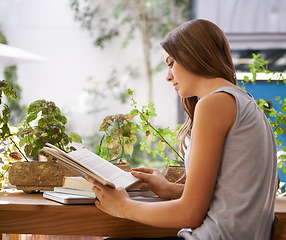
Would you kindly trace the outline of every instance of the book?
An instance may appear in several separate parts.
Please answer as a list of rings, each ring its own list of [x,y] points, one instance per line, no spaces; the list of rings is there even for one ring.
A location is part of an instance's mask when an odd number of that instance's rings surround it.
[[[50,191],[46,191],[43,193],[43,197],[47,199],[55,201],[60,203],[69,205],[70,204],[94,204],[95,200],[95,198],[94,197],[90,197],[79,195],[62,193],[58,192]]]
[[[65,187],[54,187],[54,192],[65,193],[77,195],[91,197],[95,198],[96,197],[94,192],[91,190],[85,190],[73,188]]]
[[[71,194],[88,197],[91,197],[96,198],[96,197],[95,193],[91,190],[86,190],[73,188],[67,187],[54,187],[54,192],[62,193]],[[151,191],[143,190],[130,190],[129,192],[127,188],[127,192],[131,198],[139,197],[158,198],[158,196],[152,192]]]
[[[82,177],[76,177],[64,176],[63,180],[62,187],[73,188],[73,189],[86,190],[92,190],[93,184],[84,178]],[[139,183],[137,182],[128,187],[126,187],[127,191],[138,191],[139,189]]]
[[[63,187],[78,189],[83,190],[91,190],[93,186],[93,184],[84,178],[82,177],[74,177],[64,176],[62,186]]]
[[[89,196],[79,195],[83,193],[79,191],[89,191],[87,190],[67,189],[68,188],[60,187],[55,187],[57,188],[53,191],[46,191],[43,193],[43,197],[47,199],[62,203],[63,204],[94,204],[94,203],[96,199],[95,194],[93,196]],[[129,194],[129,195],[132,200],[148,202],[150,202],[167,201],[167,199],[164,199],[157,196],[157,195],[150,191],[132,191],[127,193]]]
[[[42,150],[43,152],[52,156],[58,160],[58,163],[72,170],[84,178],[85,174],[90,176],[100,183],[104,185],[112,187],[112,188],[119,187],[127,188],[139,181],[130,172],[126,172],[94,153],[87,149],[82,149],[68,153],[66,153],[52,144],[46,143]]]

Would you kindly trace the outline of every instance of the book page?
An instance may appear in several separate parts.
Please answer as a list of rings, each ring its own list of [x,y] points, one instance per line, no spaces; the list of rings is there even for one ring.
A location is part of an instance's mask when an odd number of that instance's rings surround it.
[[[90,151],[86,149],[82,149],[82,150],[75,151],[68,154],[70,156],[74,159],[78,161],[84,166],[89,169],[93,172],[97,173],[99,176],[111,182],[116,186],[120,186],[126,188],[134,183],[138,181],[139,180],[129,173],[117,167],[111,163],[102,158]]]

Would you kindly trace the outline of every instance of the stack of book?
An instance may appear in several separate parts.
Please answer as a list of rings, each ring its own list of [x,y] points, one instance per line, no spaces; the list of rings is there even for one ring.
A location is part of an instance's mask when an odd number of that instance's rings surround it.
[[[165,201],[150,191],[141,191],[138,187],[138,179],[133,176],[130,172],[126,172],[92,152],[86,149],[83,149],[69,153],[68,154],[51,144],[47,143],[42,151],[56,158],[60,164],[74,171],[82,177],[65,177],[63,181],[62,187],[55,187],[53,191],[45,191],[43,196],[48,199],[60,202],[64,204],[90,204],[94,203],[96,198],[95,194],[92,190],[93,184],[86,180],[83,176],[88,175],[92,177],[97,181],[102,184],[113,188],[118,187],[122,187],[126,189],[132,199],[142,201]]]

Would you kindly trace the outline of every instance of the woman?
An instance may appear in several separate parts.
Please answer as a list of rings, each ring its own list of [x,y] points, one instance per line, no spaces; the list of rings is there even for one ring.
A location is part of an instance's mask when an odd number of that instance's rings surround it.
[[[187,175],[185,185],[170,183],[156,169],[144,168],[133,169],[131,174],[140,179],[142,189],[149,189],[161,197],[174,200],[164,202],[148,203],[131,200],[125,190],[120,188],[112,189],[101,185],[93,180],[88,178],[94,185],[93,189],[99,200],[94,204],[101,210],[116,217],[125,218],[158,227],[177,228],[183,228],[177,235],[186,239],[245,239],[270,239],[271,228],[274,217],[274,207],[276,191],[276,147],[270,124],[251,96],[236,86],[236,76],[228,42],[222,31],[214,24],[205,20],[197,19],[185,23],[172,31],[161,45],[165,51],[165,61],[169,69],[166,81],[170,82],[181,97],[183,106],[188,116],[186,121],[180,132],[178,137],[181,141],[181,152],[186,148],[185,161]]]

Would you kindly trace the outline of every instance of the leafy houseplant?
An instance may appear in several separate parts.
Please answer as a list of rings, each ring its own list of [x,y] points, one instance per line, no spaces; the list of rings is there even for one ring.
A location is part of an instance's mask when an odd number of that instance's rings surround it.
[[[107,160],[117,162],[119,163],[124,161],[125,152],[126,153],[131,156],[133,152],[133,145],[137,142],[137,138],[136,134],[138,131],[138,126],[136,123],[132,122],[133,118],[130,114],[118,114],[105,117],[100,127],[100,131],[104,132],[104,135],[102,137],[98,146],[98,154],[102,157]]]
[[[39,155],[42,155],[41,150],[45,143],[51,143],[67,153],[76,149],[72,146],[68,145],[73,142],[81,143],[81,137],[73,132],[67,135],[65,126],[67,122],[67,118],[61,113],[60,109],[56,106],[54,102],[43,100],[36,100],[29,105],[27,109],[28,116],[18,125],[18,130],[17,134],[20,139],[19,143],[19,147],[24,149],[26,157],[33,160],[28,162],[20,162],[13,164],[9,172],[9,180],[11,184],[16,185],[18,189],[24,190],[26,192],[30,192],[40,190],[51,190],[56,186],[61,186],[62,182],[64,176],[75,176],[76,174],[58,164],[50,156],[47,161],[39,162]]]
[[[50,143],[57,146],[57,147],[66,152],[77,150],[72,146],[67,145],[73,142],[81,143],[82,142],[81,138],[78,134],[73,132],[69,134],[66,133],[65,125],[67,122],[67,118],[61,114],[60,108],[56,106],[54,102],[50,101],[42,100],[37,100],[32,102],[27,109],[28,116],[18,126],[19,130],[17,134],[21,139],[19,143],[20,147],[24,147],[25,154],[35,160],[39,159],[38,158],[38,154],[41,154],[41,150],[44,146],[45,143]]]
[[[0,117],[0,135],[1,147],[0,156],[2,161],[1,165],[0,178],[1,183],[0,190],[4,187],[3,183],[7,181],[8,170],[9,172],[9,180],[11,184],[16,185],[18,189],[22,189],[29,192],[35,190],[50,190],[56,185],[61,186],[63,175],[74,175],[72,172],[56,163],[51,158],[46,162],[38,162],[38,155],[41,154],[41,150],[46,142],[52,143],[64,151],[69,152],[76,149],[68,145],[73,142],[81,142],[81,138],[78,134],[74,133],[67,134],[65,127],[67,121],[66,117],[62,115],[60,109],[52,102],[44,100],[38,100],[31,103],[27,110],[28,116],[17,127],[9,126],[8,123],[10,116],[10,112],[9,108],[6,104],[2,104],[2,98],[3,94],[7,97],[17,99],[16,92],[8,82],[4,81],[0,81],[0,105],[2,109]],[[11,163],[24,158],[26,161],[17,162],[12,165]]]

